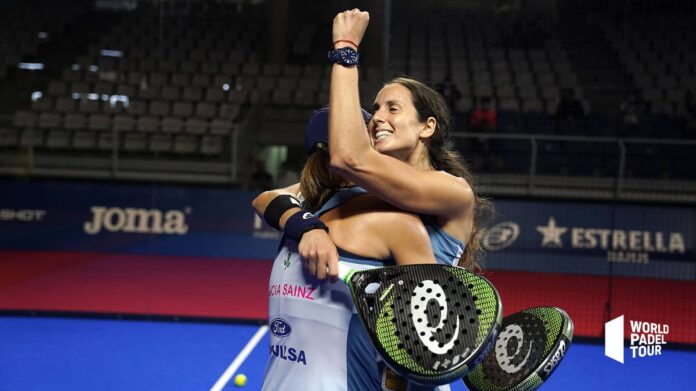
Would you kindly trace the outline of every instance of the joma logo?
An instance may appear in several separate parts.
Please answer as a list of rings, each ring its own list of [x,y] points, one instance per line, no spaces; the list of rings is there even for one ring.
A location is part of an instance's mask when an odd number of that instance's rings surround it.
[[[170,210],[164,213],[160,210],[154,209],[121,208],[100,206],[94,206],[91,208],[92,216],[92,220],[84,223],[84,230],[87,234],[94,235],[100,233],[103,229],[109,232],[142,233],[155,234],[174,234],[183,235],[188,232],[188,226],[185,220],[186,214],[180,210]]]

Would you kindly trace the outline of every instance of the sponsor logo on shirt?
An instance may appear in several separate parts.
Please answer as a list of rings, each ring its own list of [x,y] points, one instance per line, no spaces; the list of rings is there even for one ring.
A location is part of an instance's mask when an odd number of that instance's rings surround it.
[[[291,334],[292,328],[288,322],[281,318],[276,318],[271,321],[270,327],[272,334],[278,337],[285,337]]]
[[[315,288],[310,285],[303,285],[289,284],[273,284],[269,289],[269,297],[280,296],[285,296],[296,297],[312,301],[316,300],[312,295],[315,290]]]
[[[270,353],[275,356],[281,359],[305,365],[307,365],[306,355],[304,351],[293,348],[295,347],[290,347],[283,345],[271,345],[270,349]]]

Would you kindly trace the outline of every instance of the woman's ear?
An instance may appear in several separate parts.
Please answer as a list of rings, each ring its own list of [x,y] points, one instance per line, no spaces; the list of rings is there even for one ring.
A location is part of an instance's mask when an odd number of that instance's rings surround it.
[[[421,131],[419,135],[420,138],[427,138],[431,137],[434,133],[436,129],[437,125],[437,120],[433,117],[427,117],[429,118],[425,121],[424,126]]]

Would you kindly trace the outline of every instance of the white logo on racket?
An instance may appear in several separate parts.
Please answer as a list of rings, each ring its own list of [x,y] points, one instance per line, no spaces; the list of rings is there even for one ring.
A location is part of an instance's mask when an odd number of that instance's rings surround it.
[[[495,356],[498,363],[503,370],[508,373],[511,374],[518,372],[526,363],[532,350],[531,347],[533,340],[529,340],[529,346],[526,357],[518,364],[512,364],[513,359],[520,353],[524,345],[524,333],[521,327],[516,324],[510,324],[503,329],[500,335],[499,340],[495,347]],[[515,337],[518,341],[516,350],[513,355],[508,355],[507,348],[507,342],[511,337]]]
[[[460,323],[458,318],[456,318],[456,327],[452,338],[440,347],[440,342],[436,339],[430,340],[434,335],[442,329],[448,313],[447,304],[445,297],[445,293],[441,286],[430,280],[421,281],[422,286],[418,286],[414,289],[415,297],[411,300],[410,309],[414,320],[413,322],[421,342],[432,352],[438,354],[443,354],[453,347],[454,343],[458,336]],[[430,300],[436,300],[441,308],[438,326],[433,327],[429,327],[426,314],[427,304]],[[417,319],[421,319],[420,323]]]

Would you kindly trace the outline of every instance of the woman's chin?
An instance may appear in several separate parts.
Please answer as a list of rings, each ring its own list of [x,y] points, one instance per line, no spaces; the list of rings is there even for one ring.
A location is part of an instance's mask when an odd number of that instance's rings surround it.
[[[374,149],[379,152],[383,154],[390,152],[389,143],[387,140],[381,140],[383,141],[378,141],[374,142]]]

